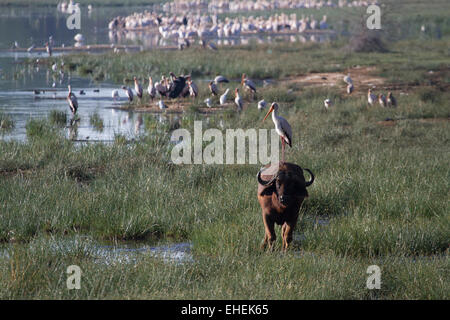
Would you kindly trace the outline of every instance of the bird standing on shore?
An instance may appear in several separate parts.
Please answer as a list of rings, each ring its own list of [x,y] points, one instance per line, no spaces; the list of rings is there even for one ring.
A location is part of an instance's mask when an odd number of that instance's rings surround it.
[[[190,77],[189,77],[187,82],[189,86],[189,88],[190,96],[195,98],[196,97],[198,96],[198,88],[195,83],[194,83]]]
[[[137,96],[141,99],[142,99],[143,95],[143,91],[142,87],[138,82],[137,78],[135,77],[134,76],[135,91]]]
[[[327,110],[328,110],[328,108],[332,106],[332,103],[330,99],[325,99],[324,101],[324,105]]]
[[[266,106],[267,104],[265,100],[263,99],[264,100],[260,100],[258,103],[258,110],[263,110]]]
[[[209,86],[210,91],[213,96],[219,95],[218,94],[218,89],[216,85],[213,81],[211,81],[208,86]]]
[[[126,91],[125,92],[129,100],[129,102],[132,102],[134,97],[133,92],[131,89],[125,86],[123,86],[122,89]]]
[[[154,84],[153,86],[153,81],[151,75],[149,78],[149,84],[147,89],[148,93],[152,100],[152,102],[155,97],[156,95],[156,90]]]
[[[379,104],[383,107],[386,107],[387,105],[386,97],[382,94],[379,94],[378,96],[378,100]]]
[[[246,77],[246,76],[245,72],[242,76],[241,84],[244,88],[252,93],[253,97],[255,97],[256,91],[256,87],[254,83]]]
[[[52,56],[52,52],[53,52],[51,44],[48,43],[50,42],[47,42],[45,43],[46,51],[48,54],[50,58]]]
[[[354,92],[354,87],[352,83],[348,84],[347,88],[347,92],[348,94],[352,94],[353,90]]]
[[[284,163],[285,157],[285,146],[286,142],[292,148],[292,130],[290,125],[286,119],[278,115],[278,111],[279,107],[277,103],[273,102],[270,108],[263,121],[265,121],[271,112],[272,114],[272,119],[275,125],[275,129],[281,139],[282,145],[282,163]]]
[[[227,97],[228,94],[230,89],[228,87],[225,92],[223,92],[225,93],[221,95],[219,100],[220,104],[220,105],[224,105],[226,103]]]
[[[242,111],[243,107],[243,102],[241,97],[239,93],[239,89],[237,87],[235,90],[235,103],[237,107],[238,112],[239,111]]]
[[[160,109],[167,109],[167,106],[165,105],[163,100],[159,100],[158,105]]]
[[[376,95],[372,94],[372,92],[370,88],[368,90],[368,101],[369,105],[373,105],[375,102],[377,98]]]
[[[210,108],[212,107],[212,102],[210,98],[205,99],[204,101],[209,109]]]
[[[387,105],[391,107],[395,107],[397,106],[397,102],[395,98],[392,94],[392,92],[388,92],[387,101]]]
[[[78,106],[78,102],[76,97],[74,93],[72,92],[71,85],[68,85],[69,92],[67,98],[67,100],[69,104],[69,106],[73,115],[77,112]]]

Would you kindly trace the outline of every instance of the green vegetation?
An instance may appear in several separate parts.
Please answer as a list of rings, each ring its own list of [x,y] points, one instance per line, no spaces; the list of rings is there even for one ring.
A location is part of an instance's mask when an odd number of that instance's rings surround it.
[[[450,299],[449,249],[450,113],[448,32],[442,40],[429,37],[386,41],[388,51],[384,53],[353,53],[343,40],[324,44],[280,43],[223,48],[216,52],[193,48],[183,51],[129,53],[96,55],[76,55],[65,57],[65,63],[78,73],[94,78],[99,75],[110,81],[130,84],[134,75],[146,81],[150,74],[156,79],[170,72],[192,74],[202,93],[177,123],[162,124],[147,114],[142,119],[146,132],[138,140],[128,141],[125,136],[117,135],[113,144],[76,143],[65,138],[56,113],[47,119],[27,121],[27,142],[0,141],[0,298],[95,299],[137,298],[150,299]],[[203,120],[203,128],[218,128],[223,132],[231,128],[273,128],[270,118],[262,124],[263,115],[245,93],[245,110],[239,114],[229,110],[205,118],[197,112],[207,94],[206,83],[200,81],[222,73],[233,81],[225,87],[234,88],[243,71],[258,83],[258,99],[279,102],[281,114],[293,127],[293,146],[286,151],[287,161],[312,169],[316,178],[302,207],[291,251],[281,253],[280,227],[276,229],[278,240],[274,252],[263,252],[259,248],[264,232],[260,209],[256,196],[258,165],[174,165],[171,161],[171,130],[180,127],[192,131],[193,120]],[[345,86],[305,86],[295,81],[297,76],[322,72],[343,72],[356,66],[373,67],[370,76],[382,77],[384,81],[375,88],[376,93],[393,91],[399,105],[395,108],[367,107],[366,88],[356,87],[351,97],[344,92]],[[106,265],[94,252],[99,244],[126,242],[149,245],[171,242],[190,242],[193,246],[193,260],[180,264],[145,255],[132,262]],[[66,290],[67,265],[79,265],[83,272],[81,290]],[[382,290],[366,289],[367,266],[378,264],[382,272]],[[91,125],[101,128],[103,121],[95,113],[90,116]],[[403,18],[408,21],[419,5],[413,3]],[[327,111],[322,104],[329,97],[335,104]],[[146,99],[129,104],[130,109],[148,103]],[[261,81],[268,77],[275,82],[264,89]],[[448,27],[448,19],[435,22]],[[423,10],[424,17],[432,16],[428,9]],[[424,20],[417,18],[415,28]]]
[[[14,127],[14,122],[9,115],[6,115],[2,113],[0,113],[0,133],[5,132],[7,132],[13,129]]]
[[[44,120],[29,121],[26,134],[31,138],[27,143],[1,142],[0,169],[0,201],[3,214],[0,224],[0,237],[11,259],[0,260],[0,278],[5,285],[0,291],[3,298],[179,298],[249,298],[253,299],[346,298],[366,299],[371,298],[448,298],[448,214],[449,148],[448,111],[433,101],[421,101],[420,93],[399,97],[398,109],[367,108],[364,99],[341,96],[332,89],[315,88],[302,90],[300,95],[281,103],[282,113],[293,125],[295,144],[287,152],[288,160],[312,169],[317,178],[310,190],[310,197],[302,207],[293,249],[285,255],[278,252],[264,253],[259,250],[263,227],[255,192],[257,165],[170,165],[169,131],[155,123],[139,141],[126,143],[120,138],[113,145],[91,144],[76,147]],[[123,265],[110,266],[104,273],[104,266],[82,249],[72,252],[45,250],[50,244],[66,238],[86,236],[94,240],[131,240],[151,243],[160,240],[193,241],[195,262],[179,265],[144,256],[133,269]],[[240,115],[231,114],[226,121],[226,128],[272,127],[270,122],[260,125],[263,114],[250,107]],[[66,276],[65,269],[69,264],[81,265],[86,278],[81,290],[76,292],[63,290]],[[382,291],[373,292],[365,288],[366,267],[376,263],[384,270]],[[323,111],[323,97],[335,95],[336,106],[327,112]],[[196,116],[183,120],[182,128],[190,128]],[[276,88],[266,91],[268,100]],[[329,221],[328,225],[319,225],[319,220]],[[394,123],[385,118],[399,119]],[[209,126],[218,127],[214,120]]]

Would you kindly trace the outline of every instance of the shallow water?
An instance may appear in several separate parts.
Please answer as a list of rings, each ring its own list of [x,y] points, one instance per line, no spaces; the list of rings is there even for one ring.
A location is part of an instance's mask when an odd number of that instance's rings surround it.
[[[174,243],[167,243],[145,244],[141,242],[100,243],[95,241],[88,237],[78,237],[71,239],[59,239],[43,240],[32,243],[28,245],[24,244],[27,250],[40,252],[43,248],[55,254],[81,254],[91,258],[98,263],[111,266],[119,264],[137,264],[142,258],[149,257],[160,259],[166,263],[173,263],[178,264],[189,263],[194,261],[192,253],[192,244],[188,242]],[[4,245],[0,250],[0,259],[10,259],[12,253],[16,245]]]

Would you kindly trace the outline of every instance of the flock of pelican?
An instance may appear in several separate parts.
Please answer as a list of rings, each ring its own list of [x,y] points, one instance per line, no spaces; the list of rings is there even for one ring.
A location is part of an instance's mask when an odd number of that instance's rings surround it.
[[[210,12],[224,13],[225,12],[240,12],[259,11],[281,9],[294,9],[307,8],[318,9],[326,7],[330,7],[335,8],[368,6],[376,1],[368,1],[360,0],[356,1],[350,0],[277,0],[273,1],[265,0],[233,0],[229,1],[223,0],[179,0],[175,1],[167,2],[162,5],[162,10],[166,12],[184,12],[187,10],[207,10]]]

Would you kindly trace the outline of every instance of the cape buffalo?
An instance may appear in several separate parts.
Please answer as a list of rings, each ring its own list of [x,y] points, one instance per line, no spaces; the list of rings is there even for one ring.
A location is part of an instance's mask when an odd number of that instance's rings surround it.
[[[314,182],[314,175],[309,169],[305,169],[311,176],[310,181],[305,181],[303,170],[300,166],[290,163],[286,163],[267,165],[259,171],[257,176],[258,184],[258,200],[261,206],[265,232],[262,248],[266,248],[267,243],[272,250],[273,243],[276,239],[274,224],[282,225],[282,247],[285,251],[292,240],[292,235],[297,222],[300,207],[305,197],[309,197],[306,188]]]

